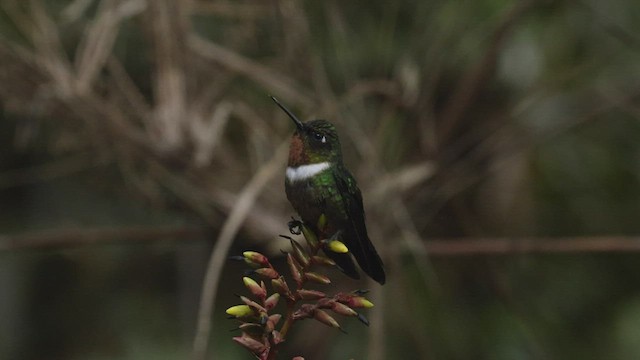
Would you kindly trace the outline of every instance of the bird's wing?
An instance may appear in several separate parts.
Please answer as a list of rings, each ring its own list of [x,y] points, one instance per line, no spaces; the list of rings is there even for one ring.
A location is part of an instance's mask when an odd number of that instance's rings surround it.
[[[341,169],[340,173],[346,175],[342,176],[333,175],[343,202],[343,206],[348,219],[345,225],[344,230],[343,238],[349,250],[354,256],[362,269],[366,273],[372,278],[381,284],[385,283],[385,274],[382,261],[376,250],[368,237],[365,223],[365,219],[363,203],[361,192],[357,185],[355,180],[351,174],[347,169]]]

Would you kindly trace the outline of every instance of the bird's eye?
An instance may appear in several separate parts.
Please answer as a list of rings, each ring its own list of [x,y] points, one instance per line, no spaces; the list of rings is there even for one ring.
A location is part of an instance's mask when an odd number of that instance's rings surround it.
[[[322,134],[318,132],[314,132],[313,135],[313,136],[316,140],[321,141],[325,138]],[[325,140],[326,142],[326,139]]]

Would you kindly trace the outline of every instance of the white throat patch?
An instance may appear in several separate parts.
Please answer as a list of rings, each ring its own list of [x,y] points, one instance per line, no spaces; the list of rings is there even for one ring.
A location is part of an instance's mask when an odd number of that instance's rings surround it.
[[[324,171],[330,167],[330,162],[323,162],[321,163],[309,164],[296,167],[287,167],[286,172],[286,177],[289,182],[293,183],[297,181],[304,180],[311,178],[320,173]]]

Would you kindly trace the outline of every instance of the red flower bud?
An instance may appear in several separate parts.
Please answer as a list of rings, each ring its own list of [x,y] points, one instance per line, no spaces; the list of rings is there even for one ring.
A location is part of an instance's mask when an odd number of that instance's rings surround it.
[[[352,297],[350,302],[346,304],[354,308],[370,308],[374,306],[374,304],[364,297],[356,296],[357,297]]]
[[[355,294],[350,294],[340,293],[334,296],[334,298],[337,301],[347,305],[352,308],[370,308],[374,306],[370,301],[363,297]]]
[[[251,336],[255,336],[258,337],[263,335],[264,331],[263,327],[259,324],[253,323],[244,323],[239,326],[239,329]]]
[[[335,301],[331,303],[331,308],[335,313],[346,316],[358,316],[358,313],[354,310],[348,306],[339,302]]]
[[[272,268],[258,268],[260,269],[255,269],[254,272],[255,273],[266,278],[273,279],[275,279],[279,277],[279,275],[277,271]]]
[[[246,251],[242,253],[244,257],[247,262],[264,267],[269,265],[269,261],[267,257],[260,253],[252,251]]]
[[[274,314],[269,316],[269,321],[273,322],[274,326],[278,324],[278,323],[281,319],[282,315],[280,314]]]
[[[248,298],[243,296],[240,296],[240,299],[248,306],[252,308],[257,312],[264,313],[266,313],[266,309],[264,307]]]
[[[252,294],[260,299],[264,299],[266,296],[266,290],[254,280],[249,277],[243,277],[243,281],[246,287],[250,290]]]
[[[292,276],[298,285],[302,283],[301,267],[298,263],[293,256],[289,253],[288,255],[287,253],[287,262],[289,266]]]
[[[309,266],[310,262],[310,258],[306,250],[297,242],[291,238],[289,238],[293,251],[295,258],[302,267],[303,268],[305,268]]]
[[[268,311],[274,308],[277,304],[279,300],[280,296],[280,294],[276,292],[267,298],[264,303],[266,310]]]
[[[322,284],[330,284],[331,280],[326,276],[312,272],[306,272],[304,275],[307,280]]]
[[[314,290],[300,289],[296,291],[298,292],[297,293],[300,298],[304,300],[314,300],[321,299],[326,297],[326,294],[320,291]]]
[[[268,349],[264,344],[257,340],[245,334],[241,335],[243,336],[235,337],[234,336],[233,340],[250,351],[256,355],[261,354]]]
[[[277,345],[283,342],[284,340],[281,335],[279,331],[275,330],[274,329],[271,333],[273,337],[273,344]]]
[[[326,312],[322,310],[318,309],[316,309],[314,313],[314,318],[319,321],[325,324],[326,325],[336,328],[341,329],[341,328],[338,322]]]
[[[277,279],[273,279],[272,282],[272,286],[275,291],[281,295],[287,298],[291,298],[292,296],[288,286],[286,282],[282,276]]]
[[[320,265],[330,266],[334,266],[337,264],[333,260],[327,257],[317,255],[312,257],[313,262]]]

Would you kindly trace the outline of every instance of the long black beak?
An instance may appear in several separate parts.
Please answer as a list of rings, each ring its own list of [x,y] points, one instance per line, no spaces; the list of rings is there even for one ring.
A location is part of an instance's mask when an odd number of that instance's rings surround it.
[[[274,96],[270,96],[273,101],[291,118],[299,130],[303,130],[305,128],[304,123],[299,120],[293,113],[278,101]]]

